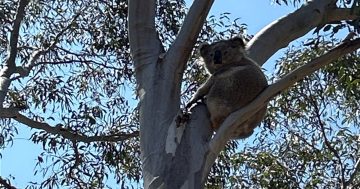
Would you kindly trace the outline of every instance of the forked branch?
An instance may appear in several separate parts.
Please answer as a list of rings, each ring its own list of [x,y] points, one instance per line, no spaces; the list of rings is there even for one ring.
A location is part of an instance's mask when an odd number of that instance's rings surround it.
[[[212,5],[215,0],[195,0],[191,6],[177,37],[175,41],[168,51],[169,56],[171,59],[180,60],[179,63],[182,65],[178,65],[178,69],[183,69],[188,57],[189,57],[194,45],[195,44],[204,22]]]

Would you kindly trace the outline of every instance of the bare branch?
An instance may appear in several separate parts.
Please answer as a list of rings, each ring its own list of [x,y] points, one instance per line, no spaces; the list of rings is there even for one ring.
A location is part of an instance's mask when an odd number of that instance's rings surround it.
[[[215,0],[195,0],[191,6],[189,10],[177,37],[173,44],[170,48],[168,52],[168,56],[180,63],[180,65],[176,65],[179,69],[183,70],[187,60],[198,37],[200,31],[211,7],[214,1]]]
[[[285,47],[294,40],[304,35],[319,25],[342,20],[350,20],[355,18],[359,18],[359,15],[355,15],[348,9],[342,9],[336,8],[333,0],[312,0],[297,10],[271,23],[258,32],[249,42],[247,46],[249,52],[249,56],[259,64],[261,65],[276,52],[280,49]]]
[[[231,134],[237,125],[240,125],[250,117],[262,107],[267,104],[269,100],[298,81],[309,75],[340,57],[357,49],[360,48],[360,38],[351,41],[347,41],[343,43],[332,49],[323,55],[314,59],[305,65],[298,68],[293,71],[275,83],[271,85],[262,92],[256,99],[246,106],[228,116],[219,129],[209,144],[209,153],[205,164],[212,164],[219,153],[224,147],[226,143],[230,138]],[[205,170],[203,176],[207,175],[208,170]],[[204,165],[207,167],[212,167],[210,166]]]

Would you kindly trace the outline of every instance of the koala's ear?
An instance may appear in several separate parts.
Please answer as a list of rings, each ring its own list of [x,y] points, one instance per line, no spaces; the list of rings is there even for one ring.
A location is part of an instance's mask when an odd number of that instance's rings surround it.
[[[242,38],[240,37],[235,37],[231,39],[231,42],[237,45],[238,46],[245,48],[243,47],[245,47],[245,44]]]
[[[208,50],[210,45],[208,43],[204,42],[205,43],[201,43],[199,46],[199,51],[201,56],[205,55],[206,54]]]

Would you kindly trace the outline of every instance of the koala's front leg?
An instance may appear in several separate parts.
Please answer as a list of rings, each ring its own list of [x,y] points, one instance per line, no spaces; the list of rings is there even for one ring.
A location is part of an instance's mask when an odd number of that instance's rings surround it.
[[[200,86],[196,93],[194,95],[190,100],[185,107],[186,109],[190,107],[191,107],[192,104],[196,103],[196,102],[207,94],[212,86],[214,82],[214,80],[213,76],[210,76],[206,82]]]

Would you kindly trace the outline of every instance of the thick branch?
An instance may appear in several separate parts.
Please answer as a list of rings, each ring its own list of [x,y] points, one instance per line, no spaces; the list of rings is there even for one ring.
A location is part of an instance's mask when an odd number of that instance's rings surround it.
[[[25,14],[25,8],[29,1],[30,0],[20,0],[18,4],[17,13],[14,20],[13,25],[12,31],[10,35],[10,39],[8,47],[7,57],[6,60],[5,65],[0,71],[0,108],[2,108],[7,92],[11,82],[10,80],[10,76],[12,75],[16,68],[15,59],[16,61],[17,51],[17,45],[19,38],[19,33],[21,22],[22,21]]]
[[[19,33],[21,22],[23,19],[25,15],[25,8],[30,0],[20,0],[18,4],[17,12],[14,20],[9,43],[7,55],[8,53],[8,55],[6,59],[6,64],[4,65],[8,68],[0,75],[1,76],[9,78],[13,72],[16,66],[15,61],[17,54],[17,46],[19,38]]]
[[[12,118],[19,122],[24,124],[29,127],[37,129],[43,130],[51,134],[60,135],[63,137],[72,141],[76,141],[88,143],[101,141],[114,142],[126,140],[135,137],[139,136],[139,133],[136,131],[132,133],[122,133],[109,135],[99,136],[87,136],[80,134],[74,132],[66,128],[60,127],[62,126],[57,126],[53,127],[46,123],[35,121],[26,117],[18,112],[20,110],[16,108],[1,108],[0,111],[0,118]]]
[[[360,14],[359,16],[360,7],[358,7],[354,9],[353,10],[349,8],[336,8],[332,9],[327,12],[327,19],[321,24],[324,24],[336,21],[349,20],[353,20],[359,18]]]
[[[210,142],[209,145],[210,150],[207,159],[206,167],[212,167],[210,166],[215,160],[215,159],[219,153],[224,147],[226,143],[229,139],[236,125],[240,125],[250,117],[257,111],[262,107],[267,104],[269,100],[298,81],[302,80],[303,78],[307,76],[328,64],[342,56],[355,50],[360,48],[360,38],[352,41],[346,41],[338,46],[329,51],[323,55],[311,61],[305,65],[298,68],[267,88],[252,102],[243,108],[233,113],[229,116],[225,120],[216,134]],[[205,170],[203,176],[203,180],[207,174],[209,170]]]
[[[0,72],[0,110],[3,106],[3,103],[7,94],[8,90],[9,87],[11,82],[9,78],[5,77],[2,77]]]
[[[268,25],[259,32],[249,41],[248,46],[249,56],[261,65],[276,52],[280,49],[287,46],[292,41],[304,35],[316,27],[320,25],[336,21],[347,20],[351,20],[360,16],[358,15],[354,15],[356,11],[353,12],[349,9],[342,9],[336,8],[333,0],[312,0],[307,4],[296,10],[296,11],[273,22]]]
[[[154,63],[153,59],[155,58],[157,59],[160,53],[164,50],[157,34],[155,26],[155,10],[156,0],[129,0],[129,9],[128,13],[129,17],[129,21],[128,21],[130,48],[131,54],[134,60],[134,65],[136,69],[145,64]]]
[[[195,0],[190,8],[188,13],[185,19],[178,35],[175,41],[168,51],[168,56],[180,63],[178,66],[178,68],[183,70],[186,63],[194,45],[203,26],[203,24],[214,1],[215,0]]]
[[[12,118],[16,117],[16,116],[21,109],[19,108],[0,108],[0,118]]]

